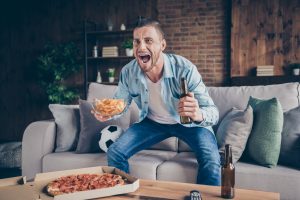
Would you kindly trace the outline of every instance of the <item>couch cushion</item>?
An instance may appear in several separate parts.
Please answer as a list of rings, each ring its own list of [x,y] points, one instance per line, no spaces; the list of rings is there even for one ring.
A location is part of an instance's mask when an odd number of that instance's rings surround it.
[[[227,114],[225,116],[217,130],[216,136],[218,144],[220,150],[224,152],[225,150],[225,145],[229,143],[232,147],[232,151],[233,161],[235,163],[238,161],[242,154],[246,146],[248,138],[251,132],[253,121],[253,110],[251,106],[248,106],[246,110],[239,110],[235,108],[234,108]]]
[[[177,152],[178,148],[178,138],[176,137],[172,137],[168,138],[150,147],[149,149],[156,150],[165,150]]]
[[[276,192],[280,193],[280,199],[285,200],[299,199],[300,193],[299,187],[300,185],[300,171],[298,170],[283,166],[278,165],[274,168],[268,168],[253,164],[238,162],[235,167],[236,167],[236,187],[239,188]]]
[[[74,152],[62,152],[60,153],[54,153],[46,155],[43,159],[43,172],[55,171],[62,170],[78,168],[90,167],[97,166],[106,166],[107,162],[106,153],[81,154],[77,154]],[[130,169],[132,173],[130,174],[138,178],[151,179],[156,179],[156,170],[159,165],[168,160],[176,155],[176,152],[165,151],[155,150],[144,150],[132,156],[129,160]]]
[[[214,102],[219,110],[220,118],[219,123],[213,127],[216,131],[225,114],[229,112],[231,108],[235,107],[238,109],[245,109],[247,105],[249,97],[252,96],[262,99],[269,99],[275,97],[279,100],[282,106],[284,112],[296,107],[300,105],[300,95],[299,97],[300,90],[299,83],[295,82],[296,83],[289,83],[272,85],[262,86],[256,86],[222,87],[208,87],[208,91]],[[191,151],[189,147],[179,139],[179,151]]]
[[[253,96],[260,99],[270,99],[276,97],[280,102],[284,111],[286,111],[299,106],[300,99],[299,94],[299,83],[295,82],[296,83],[289,83],[273,85],[261,86],[250,86],[228,87],[208,87],[208,91],[214,102],[218,108],[220,113],[220,119],[222,119],[227,112],[233,107],[240,109],[245,109],[247,105],[249,97]]]
[[[281,148],[280,152],[279,163],[284,165],[296,167],[296,168],[300,169],[300,106],[284,113],[284,122],[282,134]]]
[[[281,135],[283,124],[283,113],[281,105],[277,98],[273,98],[268,100],[262,100],[250,97],[249,101],[249,105],[253,108],[254,116],[253,127],[247,143],[246,150],[247,154],[254,160],[259,164],[268,167],[272,167],[276,166],[278,161],[280,150],[281,139]]]
[[[100,99],[105,98],[112,98],[115,92],[116,92],[117,86],[115,85],[107,85],[96,83],[90,83],[89,86],[88,92],[87,101],[92,101],[96,98]]]
[[[81,168],[99,166],[103,166],[107,165],[106,154],[104,153],[96,153],[82,154],[78,154],[74,152],[64,152],[48,154],[42,159],[42,172],[46,172],[63,170]]]
[[[56,126],[56,143],[55,152],[71,151],[75,149],[77,145],[78,138],[80,130],[80,121],[79,106],[77,105],[65,105],[55,104],[51,104],[50,103],[49,108],[55,120]]]
[[[128,129],[130,117],[130,112],[125,113],[124,115],[119,118],[116,119],[103,122],[98,121],[91,112],[92,108],[91,104],[89,102],[82,100],[79,101],[80,113],[80,125],[81,129],[79,137],[78,144],[76,149],[76,153],[81,153],[100,152],[100,148],[98,143],[100,138],[100,131],[105,127],[109,125],[116,125],[120,126],[124,130]]]
[[[197,177],[197,172],[198,166],[197,161],[193,152],[181,152],[169,160],[165,162],[158,166],[157,171],[157,179],[159,180],[172,181],[181,182],[192,183],[196,183]]]
[[[129,159],[130,172],[132,172],[130,174],[138,178],[149,179],[153,179],[153,180],[157,179],[157,170],[158,166],[159,166],[166,161],[174,157],[174,156],[178,153],[169,151],[153,150],[144,150],[136,154]]]

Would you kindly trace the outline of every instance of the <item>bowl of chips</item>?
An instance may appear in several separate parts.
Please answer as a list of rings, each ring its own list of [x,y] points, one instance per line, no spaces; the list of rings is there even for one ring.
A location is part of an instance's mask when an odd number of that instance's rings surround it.
[[[100,99],[95,99],[92,105],[94,112],[100,115],[105,116],[112,116],[120,114],[125,109],[126,105],[124,99],[105,99],[107,98],[99,100]]]

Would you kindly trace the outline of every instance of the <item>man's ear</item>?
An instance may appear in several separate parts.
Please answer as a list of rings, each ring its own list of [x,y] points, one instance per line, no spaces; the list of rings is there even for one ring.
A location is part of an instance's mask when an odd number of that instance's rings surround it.
[[[162,45],[161,43],[162,49],[162,51],[164,51],[166,47],[167,43],[166,45],[166,40],[164,39],[162,39]]]

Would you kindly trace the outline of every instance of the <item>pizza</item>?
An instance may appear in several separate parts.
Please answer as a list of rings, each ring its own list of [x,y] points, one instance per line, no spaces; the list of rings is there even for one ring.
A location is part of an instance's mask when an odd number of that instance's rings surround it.
[[[112,187],[119,185],[123,185],[125,184],[125,180],[119,175],[107,173],[103,173],[105,174],[87,174],[71,175],[58,178],[48,183],[47,188],[47,193],[52,196],[63,194],[71,193],[79,191],[84,191],[103,188]]]
[[[104,116],[112,116],[118,114],[119,114],[123,111],[125,107],[125,103],[123,99],[103,99],[101,100],[95,99],[94,104],[93,106],[95,111],[100,114]]]

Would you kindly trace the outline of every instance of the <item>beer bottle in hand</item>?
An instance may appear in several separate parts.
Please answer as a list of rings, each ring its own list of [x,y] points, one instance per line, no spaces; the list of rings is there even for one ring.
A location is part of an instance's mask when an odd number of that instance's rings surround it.
[[[181,94],[180,98],[187,96],[188,92],[187,86],[187,82],[186,82],[185,78],[182,77],[181,80]],[[189,117],[185,116],[180,116],[180,120],[181,124],[188,124],[192,123],[192,121]]]
[[[224,163],[221,169],[221,197],[224,198],[230,199],[234,198],[235,194],[234,188],[235,184],[235,169],[234,165],[232,161],[232,150],[231,145],[227,144],[225,146],[225,156]]]

